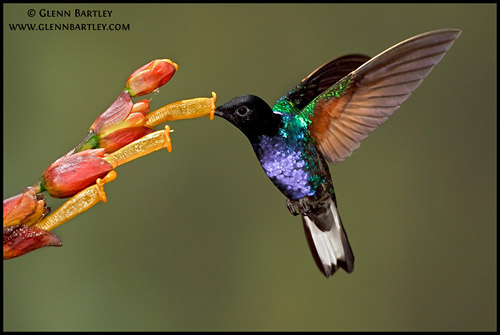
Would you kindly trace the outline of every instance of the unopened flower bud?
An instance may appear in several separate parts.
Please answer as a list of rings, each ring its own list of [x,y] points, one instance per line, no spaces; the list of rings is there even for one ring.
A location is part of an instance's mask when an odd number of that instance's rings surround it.
[[[168,59],[158,59],[152,61],[133,72],[129,78],[126,85],[126,89],[130,92],[131,96],[141,96],[152,92],[169,81],[176,71],[178,67],[175,63]]]
[[[41,187],[49,193],[53,197],[60,198],[64,198],[72,196],[89,186],[95,183],[98,178],[102,178],[113,169],[112,165],[102,158],[106,151],[102,149],[95,149],[85,150],[72,155],[67,155],[59,159],[49,166],[49,167],[42,175],[42,182]]]
[[[126,119],[131,112],[134,104],[133,103],[128,92],[124,90],[118,97],[109,108],[98,117],[94,122],[90,128],[93,132],[99,135],[107,129],[105,128],[110,128],[121,122]]]

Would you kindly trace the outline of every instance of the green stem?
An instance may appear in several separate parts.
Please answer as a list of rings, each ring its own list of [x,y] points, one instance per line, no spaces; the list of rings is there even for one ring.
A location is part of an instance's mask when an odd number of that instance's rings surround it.
[[[80,143],[79,145],[75,147],[72,154],[73,154],[89,149],[94,149],[99,148],[99,139],[97,134],[95,134],[91,129],[86,136]]]

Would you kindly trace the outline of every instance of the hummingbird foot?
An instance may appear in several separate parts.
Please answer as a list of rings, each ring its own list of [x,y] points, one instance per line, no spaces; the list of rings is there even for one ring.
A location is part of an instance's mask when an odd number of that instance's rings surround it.
[[[297,203],[297,208],[302,215],[307,215],[311,213],[312,209],[311,205],[307,198],[301,198]]]
[[[292,215],[297,216],[299,213],[296,208],[292,200],[291,200],[287,198],[286,203],[288,209]]]
[[[313,210],[313,208],[311,205],[311,201],[306,198],[301,198],[303,199],[295,200],[287,199],[286,203],[288,209],[292,215],[296,216],[300,214],[301,215],[308,215],[312,214]]]

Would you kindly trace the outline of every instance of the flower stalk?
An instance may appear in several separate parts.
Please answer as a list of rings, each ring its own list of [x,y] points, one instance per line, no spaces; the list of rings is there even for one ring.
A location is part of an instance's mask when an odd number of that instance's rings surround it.
[[[92,124],[85,138],[72,150],[54,162],[43,172],[39,182],[13,197],[4,200],[4,259],[14,258],[45,246],[62,246],[60,239],[50,231],[101,202],[108,201],[103,186],[116,178],[115,169],[121,165],[163,148],[171,151],[170,127],[166,125],[164,130],[156,131],[152,128],[163,122],[209,116],[212,120],[214,115],[216,94],[212,93],[212,98],[198,98],[179,101],[165,106],[150,113],[150,100],[144,99],[134,103],[131,98],[151,93],[168,82],[178,69],[178,65],[167,59],[158,59],[152,61],[133,72],[128,78],[125,88],[111,105]],[[53,198],[71,198],[50,215],[50,208],[46,206],[45,198],[42,192],[46,192]]]

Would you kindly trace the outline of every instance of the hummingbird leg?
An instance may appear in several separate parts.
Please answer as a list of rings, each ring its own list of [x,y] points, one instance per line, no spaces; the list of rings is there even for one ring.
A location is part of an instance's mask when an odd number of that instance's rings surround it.
[[[300,213],[298,213],[294,204],[293,201],[287,198],[286,202],[288,210],[289,210],[292,215],[296,216]]]
[[[287,199],[287,206],[289,210],[294,216],[299,214],[312,217],[321,215],[326,213],[329,207],[330,194],[326,192],[321,192],[322,188],[317,195],[310,197],[304,197],[297,200],[293,200]]]
[[[304,215],[308,215],[311,211],[312,209],[311,205],[308,200],[306,196],[305,198],[299,199],[297,206],[300,213],[300,214]]]
[[[312,201],[312,199],[308,199],[308,197],[305,197],[298,200],[295,200],[287,199],[287,207],[292,215],[296,216],[300,214],[301,215],[309,215],[315,212],[315,202]]]
[[[292,215],[296,216],[300,214],[303,215],[307,215],[311,213],[312,209],[311,205],[308,200],[307,197],[297,200],[295,200],[287,199],[287,206],[289,210]]]

